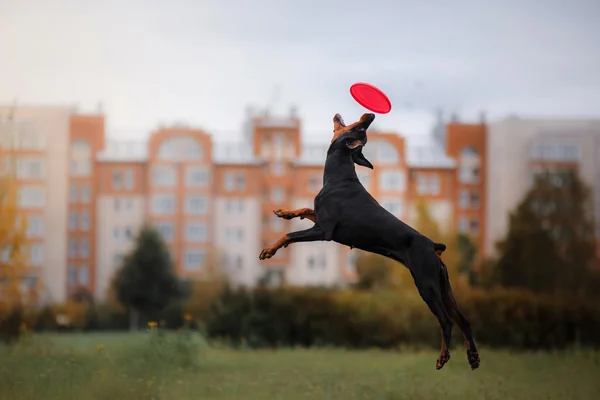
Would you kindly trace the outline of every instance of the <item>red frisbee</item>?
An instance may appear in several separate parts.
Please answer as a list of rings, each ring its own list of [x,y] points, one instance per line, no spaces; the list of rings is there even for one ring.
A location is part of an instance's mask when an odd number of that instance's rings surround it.
[[[385,93],[376,87],[370,84],[361,82],[353,84],[350,88],[350,92],[352,96],[359,104],[373,112],[381,114],[385,114],[391,112],[391,103],[389,99],[385,94]]]

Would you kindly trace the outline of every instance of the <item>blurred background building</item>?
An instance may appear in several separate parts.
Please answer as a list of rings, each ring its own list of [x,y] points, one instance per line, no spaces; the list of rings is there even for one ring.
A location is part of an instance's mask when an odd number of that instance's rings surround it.
[[[113,275],[132,246],[137,232],[144,223],[154,224],[168,245],[179,275],[201,280],[211,263],[221,267],[233,283],[250,287],[262,282],[325,286],[342,285],[355,281],[356,251],[331,242],[299,243],[278,252],[271,260],[258,261],[260,251],[289,231],[308,228],[312,222],[298,219],[288,221],[275,217],[273,209],[313,208],[313,200],[321,188],[323,168],[330,136],[326,131],[322,143],[307,143],[302,138],[302,123],[293,108],[287,116],[249,110],[238,143],[213,141],[212,133],[186,126],[160,127],[142,142],[108,140],[103,113],[83,115],[68,107],[4,107],[0,107],[0,141],[6,155],[3,171],[14,167],[19,187],[19,210],[28,220],[29,259],[28,284],[42,278],[48,301],[63,302],[71,292],[84,288],[98,299],[104,299]],[[479,260],[494,253],[494,243],[507,232],[508,215],[529,188],[534,174],[546,166],[558,172],[565,168],[575,168],[593,189],[595,215],[600,227],[600,120],[537,120],[514,117],[488,123],[483,115],[478,122],[461,122],[456,115],[445,120],[441,112],[430,136],[407,140],[400,132],[371,131],[364,153],[375,166],[374,170],[357,167],[359,178],[368,191],[391,213],[411,224],[415,218],[415,208],[420,199],[426,200],[431,214],[443,228],[470,235],[480,245]]]

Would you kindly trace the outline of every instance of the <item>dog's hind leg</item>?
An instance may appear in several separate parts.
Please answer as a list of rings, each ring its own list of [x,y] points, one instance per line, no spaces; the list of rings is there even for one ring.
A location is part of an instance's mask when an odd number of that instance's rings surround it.
[[[290,210],[277,209],[272,212],[278,217],[288,220],[299,217],[301,219],[305,219],[305,218],[310,220],[314,223],[316,222],[316,218],[314,210],[307,208],[300,208],[302,209]]]
[[[474,339],[470,323],[459,310],[458,306],[453,294],[446,267],[442,262],[442,295],[445,307],[448,313],[453,316],[453,318],[461,330],[464,336],[467,350],[467,357],[472,370],[477,369],[480,365],[480,358]]]
[[[309,229],[301,231],[292,232],[285,235],[272,245],[263,249],[259,256],[259,260],[270,259],[281,247],[286,247],[290,244],[298,242],[306,242],[327,240],[325,233],[319,226],[316,225]]]
[[[436,369],[439,370],[449,361],[450,357],[449,349],[453,324],[451,316],[446,309],[443,300],[439,276],[439,261],[435,253],[432,253],[430,258],[426,255],[421,255],[419,265],[411,265],[409,269],[412,275],[420,295],[438,320],[441,328],[441,349],[440,354],[436,362]]]

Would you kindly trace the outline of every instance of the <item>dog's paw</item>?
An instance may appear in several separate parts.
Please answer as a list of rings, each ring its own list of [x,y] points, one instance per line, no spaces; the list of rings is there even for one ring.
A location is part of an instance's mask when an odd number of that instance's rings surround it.
[[[449,361],[450,357],[450,354],[447,350],[446,352],[441,353],[436,362],[436,370],[439,370],[443,368],[445,364]]]
[[[474,351],[467,351],[467,357],[472,370],[473,370],[477,369],[480,365],[480,358],[478,352]]]
[[[259,260],[263,260],[271,258],[276,252],[277,251],[269,247],[262,250],[259,256]]]
[[[282,209],[275,209],[277,210],[273,210],[273,212],[277,217],[282,218],[288,220],[289,220],[295,217],[293,215],[287,211],[286,211]]]

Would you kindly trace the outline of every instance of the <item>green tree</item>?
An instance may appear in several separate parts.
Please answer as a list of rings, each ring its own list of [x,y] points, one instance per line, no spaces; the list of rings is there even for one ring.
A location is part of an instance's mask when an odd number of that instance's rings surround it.
[[[153,228],[149,226],[144,226],[139,233],[136,240],[136,245],[133,251],[125,257],[123,266],[116,275],[115,282],[116,291],[118,300],[130,311],[130,327],[133,331],[139,327],[139,315],[152,319],[159,319],[162,312],[175,302],[184,299],[187,293],[185,286],[175,275],[173,266],[168,249],[159,233]]]
[[[538,292],[555,293],[566,292],[579,294],[597,290],[598,263],[589,190],[572,169],[546,171],[537,176],[533,186],[510,217],[509,229],[506,238],[497,244],[499,257],[493,276],[495,282],[506,287],[518,287]]]

